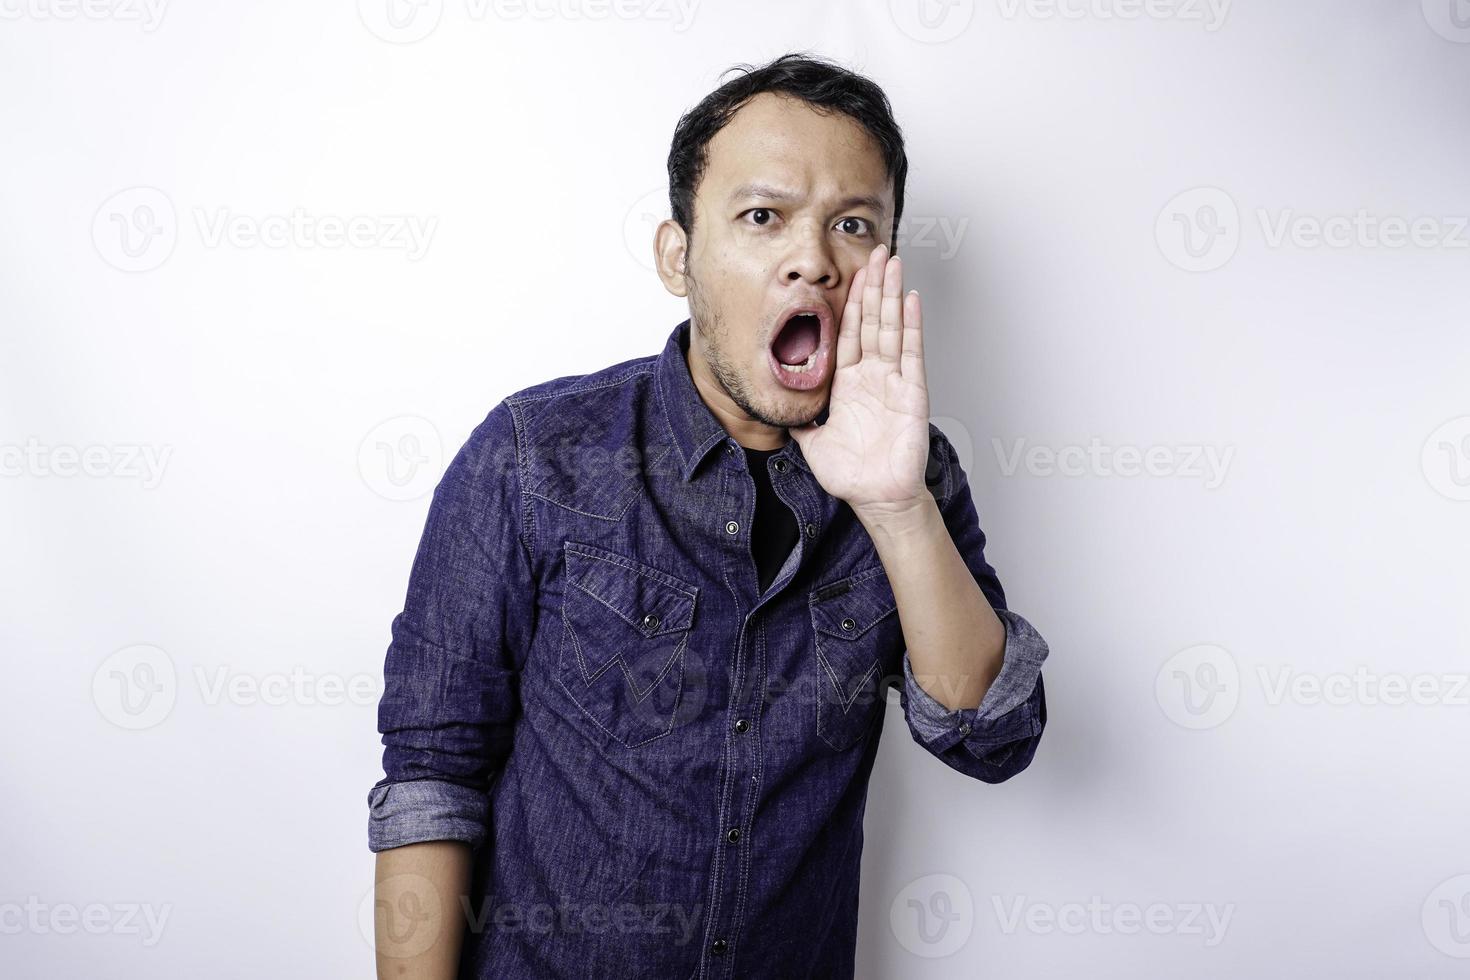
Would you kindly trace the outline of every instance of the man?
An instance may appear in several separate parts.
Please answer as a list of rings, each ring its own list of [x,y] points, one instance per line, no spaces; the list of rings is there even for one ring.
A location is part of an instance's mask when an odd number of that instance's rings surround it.
[[[955,449],[929,419],[920,299],[901,290],[902,261],[888,255],[902,209],[906,155],[886,98],[873,82],[821,60],[791,54],[724,84],[678,123],[668,163],[673,218],[658,225],[654,245],[660,280],[691,309],[659,353],[519,390],[496,405],[452,462],[435,494],[402,613],[394,619],[379,720],[386,776],[370,791],[370,848],[378,854],[378,947],[380,976],[749,978],[853,976],[863,809],[891,683],[913,738],[946,765],[984,782],[1001,782],[1030,764],[1047,717],[1040,671],[1048,647],[1023,618],[1007,610]]]

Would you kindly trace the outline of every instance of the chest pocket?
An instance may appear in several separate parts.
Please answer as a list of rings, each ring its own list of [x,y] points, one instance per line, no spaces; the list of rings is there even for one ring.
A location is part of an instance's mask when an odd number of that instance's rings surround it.
[[[808,594],[814,637],[814,661],[816,701],[816,733],[832,750],[844,751],[869,734],[882,713],[886,692],[884,682],[894,664],[900,664],[904,644],[894,595],[884,570],[878,566],[816,588]]]
[[[564,544],[565,584],[562,610],[564,626],[556,671],[557,682],[591,720],[624,746],[637,747],[671,732],[683,685],[683,663],[696,606],[698,587],[642,562],[599,547],[570,541]]]

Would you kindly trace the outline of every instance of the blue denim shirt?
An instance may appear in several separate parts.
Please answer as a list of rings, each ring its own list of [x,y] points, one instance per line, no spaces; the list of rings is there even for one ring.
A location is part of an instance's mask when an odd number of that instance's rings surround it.
[[[793,439],[766,462],[776,493],[796,514],[801,539],[763,594],[749,544],[757,491],[742,453],[697,393],[686,362],[690,324],[675,327],[661,353],[525,388],[497,403],[452,461],[434,494],[402,612],[393,619],[379,717],[385,777],[369,791],[369,847],[374,852],[426,840],[464,840],[476,850],[461,976],[470,977],[800,978],[853,976],[863,813],[889,689],[895,687],[911,737],[946,767],[989,784],[1005,780],[1030,764],[1047,719],[1040,668],[1048,646],[1026,620],[1007,609],[956,451],[933,423],[927,482],[958,550],[1007,630],[1003,669],[978,708],[948,711],[915,682],[893,593],[870,537],[846,504],[822,490]]]

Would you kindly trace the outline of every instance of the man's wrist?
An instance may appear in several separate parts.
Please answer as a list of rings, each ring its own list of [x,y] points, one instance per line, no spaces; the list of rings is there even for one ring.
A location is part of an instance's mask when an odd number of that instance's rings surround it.
[[[876,543],[881,538],[893,540],[930,530],[935,522],[942,524],[942,517],[935,499],[927,491],[910,502],[896,505],[890,504],[872,504],[852,509],[855,515]]]

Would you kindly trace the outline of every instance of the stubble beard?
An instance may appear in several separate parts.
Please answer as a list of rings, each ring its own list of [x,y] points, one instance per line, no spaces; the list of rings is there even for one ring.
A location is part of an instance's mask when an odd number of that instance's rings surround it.
[[[821,414],[821,407],[809,412],[804,411],[793,414],[781,413],[779,408],[770,405],[764,410],[755,405],[755,395],[747,379],[727,358],[729,335],[726,323],[704,300],[702,290],[692,274],[686,273],[686,280],[689,285],[689,301],[694,328],[699,330],[703,339],[705,358],[716,380],[735,404],[752,419],[773,427],[783,429],[805,425]]]

